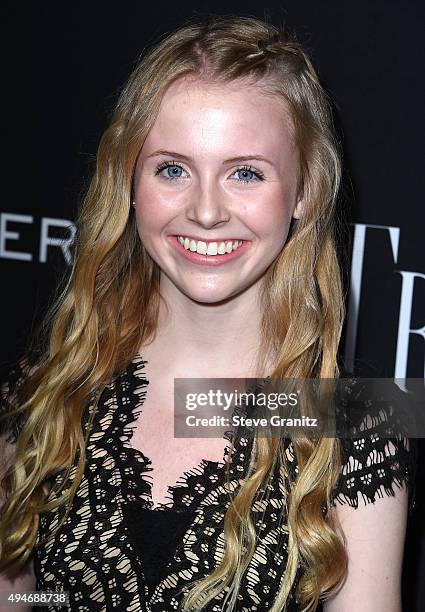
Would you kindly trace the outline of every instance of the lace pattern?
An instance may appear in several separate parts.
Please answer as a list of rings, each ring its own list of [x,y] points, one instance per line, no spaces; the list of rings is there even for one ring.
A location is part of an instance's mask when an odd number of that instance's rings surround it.
[[[41,539],[51,534],[64,513],[63,505],[59,510],[41,515],[34,562],[38,590],[69,590],[72,610],[80,612],[106,611],[114,607],[133,611],[162,612],[177,610],[181,597],[191,581],[207,575],[220,561],[224,552],[224,517],[230,501],[225,485],[225,459],[230,458],[230,480],[232,493],[237,490],[246,474],[251,442],[250,437],[226,435],[226,439],[234,442],[233,451],[227,444],[222,462],[203,461],[183,475],[176,484],[169,487],[169,501],[153,511],[174,507],[175,511],[194,510],[195,517],[167,564],[165,577],[152,590],[145,580],[143,562],[124,520],[123,506],[137,500],[143,508],[152,509],[151,486],[148,479],[151,461],[142,453],[129,445],[135,428],[132,424],[142,411],[148,383],[143,358],[139,354],[114,381],[106,387],[97,404],[91,403],[84,416],[83,427],[87,426],[89,416],[95,411],[87,448],[87,458],[84,474],[67,519],[57,534],[40,546]],[[276,469],[271,483],[260,490],[253,508],[253,518],[258,536],[257,548],[242,581],[236,609],[243,612],[264,611],[271,607],[283,578],[288,552],[288,532],[285,523],[285,494],[280,472]],[[408,451],[403,442],[396,440],[394,456],[381,455],[386,441],[364,435],[364,444],[350,439],[342,440],[343,467],[334,495],[334,501],[358,507],[358,492],[362,494],[365,503],[373,502],[383,485],[384,492],[394,495],[393,485],[406,481],[411,492],[414,483],[415,445]],[[4,396],[4,406],[9,405],[23,372],[19,364],[9,377]],[[296,612],[300,609],[295,597],[295,589],[304,569],[299,563],[296,581],[289,597],[288,612]],[[220,612],[227,588],[205,608],[206,612]],[[285,452],[292,475],[297,473],[296,456],[290,442]],[[69,487],[76,473],[75,465],[63,490]],[[381,459],[378,463],[369,461],[375,450]],[[46,606],[44,610],[55,611],[55,606]],[[54,486],[49,499],[56,498]],[[265,501],[260,497],[266,494],[269,500]]]
[[[367,407],[369,402],[365,387],[360,385],[355,378],[348,376],[345,381],[345,397],[337,409],[337,418],[340,422],[349,420],[353,438],[341,437],[342,463],[342,470],[332,497],[332,505],[346,503],[357,509],[360,493],[364,503],[375,503],[376,499],[395,495],[394,485],[400,490],[404,483],[408,489],[409,501],[408,511],[410,516],[416,505],[416,485],[415,481],[417,470],[418,439],[403,437],[400,432],[396,436],[395,432],[400,430],[396,425],[397,418],[386,409],[365,417],[366,412],[363,407]],[[361,402],[362,411],[348,410],[351,396],[356,396],[356,400]]]
[[[124,463],[129,461],[133,465],[133,470],[124,470],[123,477],[123,495],[126,501],[134,501],[143,500],[147,508],[156,511],[172,508],[177,511],[197,509],[200,501],[214,489],[218,480],[218,473],[223,472],[228,457],[231,457],[230,444],[225,445],[223,460],[220,462],[210,461],[203,459],[198,465],[183,473],[176,483],[168,487],[168,502],[160,504],[154,509],[151,494],[151,484],[149,472],[152,471],[151,460],[140,451],[131,446],[131,440],[137,425],[128,425],[130,415],[135,422],[143,411],[143,404],[138,406],[146,396],[146,387],[149,383],[145,374],[145,362],[139,355],[119,379],[117,384],[109,386],[105,394],[105,404],[116,403],[118,409],[111,414],[110,434],[105,447]],[[230,475],[235,476],[235,470],[241,471],[240,467],[230,468]],[[226,432],[225,439],[231,442],[232,438],[231,432]]]

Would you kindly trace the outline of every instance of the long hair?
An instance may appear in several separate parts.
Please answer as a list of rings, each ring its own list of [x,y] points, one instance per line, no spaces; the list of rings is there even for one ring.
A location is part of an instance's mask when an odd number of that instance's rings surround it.
[[[336,253],[336,204],[341,178],[341,147],[333,124],[332,105],[305,51],[288,30],[252,17],[226,16],[190,21],[162,39],[144,54],[122,90],[109,124],[100,141],[94,173],[78,215],[74,263],[69,278],[46,319],[46,343],[36,367],[31,370],[14,413],[26,417],[16,450],[16,461],[2,481],[8,495],[0,521],[1,569],[24,567],[34,547],[40,514],[68,503],[65,519],[83,474],[91,419],[86,432],[82,431],[82,418],[89,398],[97,400],[105,387],[127,366],[140,347],[155,336],[160,299],[159,285],[160,271],[138,236],[134,212],[131,206],[133,177],[138,154],[157,115],[164,92],[177,79],[190,76],[208,83],[228,84],[238,78],[255,84],[290,108],[299,155],[299,191],[305,203],[303,216],[293,222],[285,246],[266,272],[261,292],[262,318],[258,372],[269,354],[276,355],[271,378],[339,378],[337,352],[345,314],[341,272]],[[320,599],[333,594],[347,573],[347,558],[344,543],[321,508],[329,509],[330,497],[341,467],[340,442],[333,436],[312,441],[306,437],[292,440],[299,470],[289,489],[287,505],[288,559],[280,589],[271,611],[283,610],[296,577],[298,563],[305,569],[295,591],[305,610],[316,610]],[[250,513],[258,490],[269,482],[272,467],[279,456],[282,473],[287,471],[281,439],[253,437],[254,468],[227,508],[224,526],[225,549],[220,564],[208,575],[195,583],[185,595],[182,610],[201,609],[228,586],[229,610],[234,610],[242,576],[255,550],[255,531]],[[71,489],[48,504],[46,478],[65,468],[65,483],[78,453],[78,467]]]

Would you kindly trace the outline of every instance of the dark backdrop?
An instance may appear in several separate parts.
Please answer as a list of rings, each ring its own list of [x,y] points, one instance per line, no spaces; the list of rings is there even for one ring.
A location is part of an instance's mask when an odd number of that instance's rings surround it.
[[[345,208],[350,220],[348,242],[351,270],[349,277],[348,315],[341,349],[346,367],[358,375],[390,377],[423,377],[425,328],[424,191],[423,145],[424,141],[424,3],[386,0],[357,2],[293,0],[260,6],[255,2],[176,2],[164,3],[118,2],[59,3],[46,0],[41,3],[12,3],[2,5],[3,96],[5,107],[2,124],[4,172],[0,222],[0,262],[4,292],[0,359],[3,372],[21,354],[52,299],[53,290],[72,258],[73,220],[92,168],[97,145],[119,91],[143,49],[163,33],[172,30],[191,15],[234,13],[287,22],[310,53],[322,80],[335,101],[337,121],[344,135],[345,163]],[[408,526],[403,581],[404,610],[418,612],[425,609],[425,558],[423,474],[423,441],[420,441],[417,506]]]

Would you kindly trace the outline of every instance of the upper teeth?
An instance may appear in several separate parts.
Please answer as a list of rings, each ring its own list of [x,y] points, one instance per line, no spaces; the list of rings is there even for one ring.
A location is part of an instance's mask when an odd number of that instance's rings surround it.
[[[179,235],[177,238],[181,245],[187,250],[195,251],[200,254],[213,255],[229,253],[242,245],[242,241],[214,242],[207,243],[203,241],[197,241]]]

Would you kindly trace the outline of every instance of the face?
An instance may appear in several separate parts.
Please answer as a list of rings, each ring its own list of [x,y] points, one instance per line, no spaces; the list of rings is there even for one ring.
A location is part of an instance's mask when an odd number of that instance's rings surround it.
[[[138,232],[146,249],[161,269],[161,282],[168,282],[178,291],[199,302],[215,303],[240,294],[259,284],[267,269],[284,247],[292,217],[299,218],[304,203],[297,200],[298,155],[294,142],[291,122],[288,110],[281,101],[266,95],[256,86],[237,83],[215,86],[179,80],[172,84],[163,97],[159,114],[140,151],[135,172],[135,208]]]

